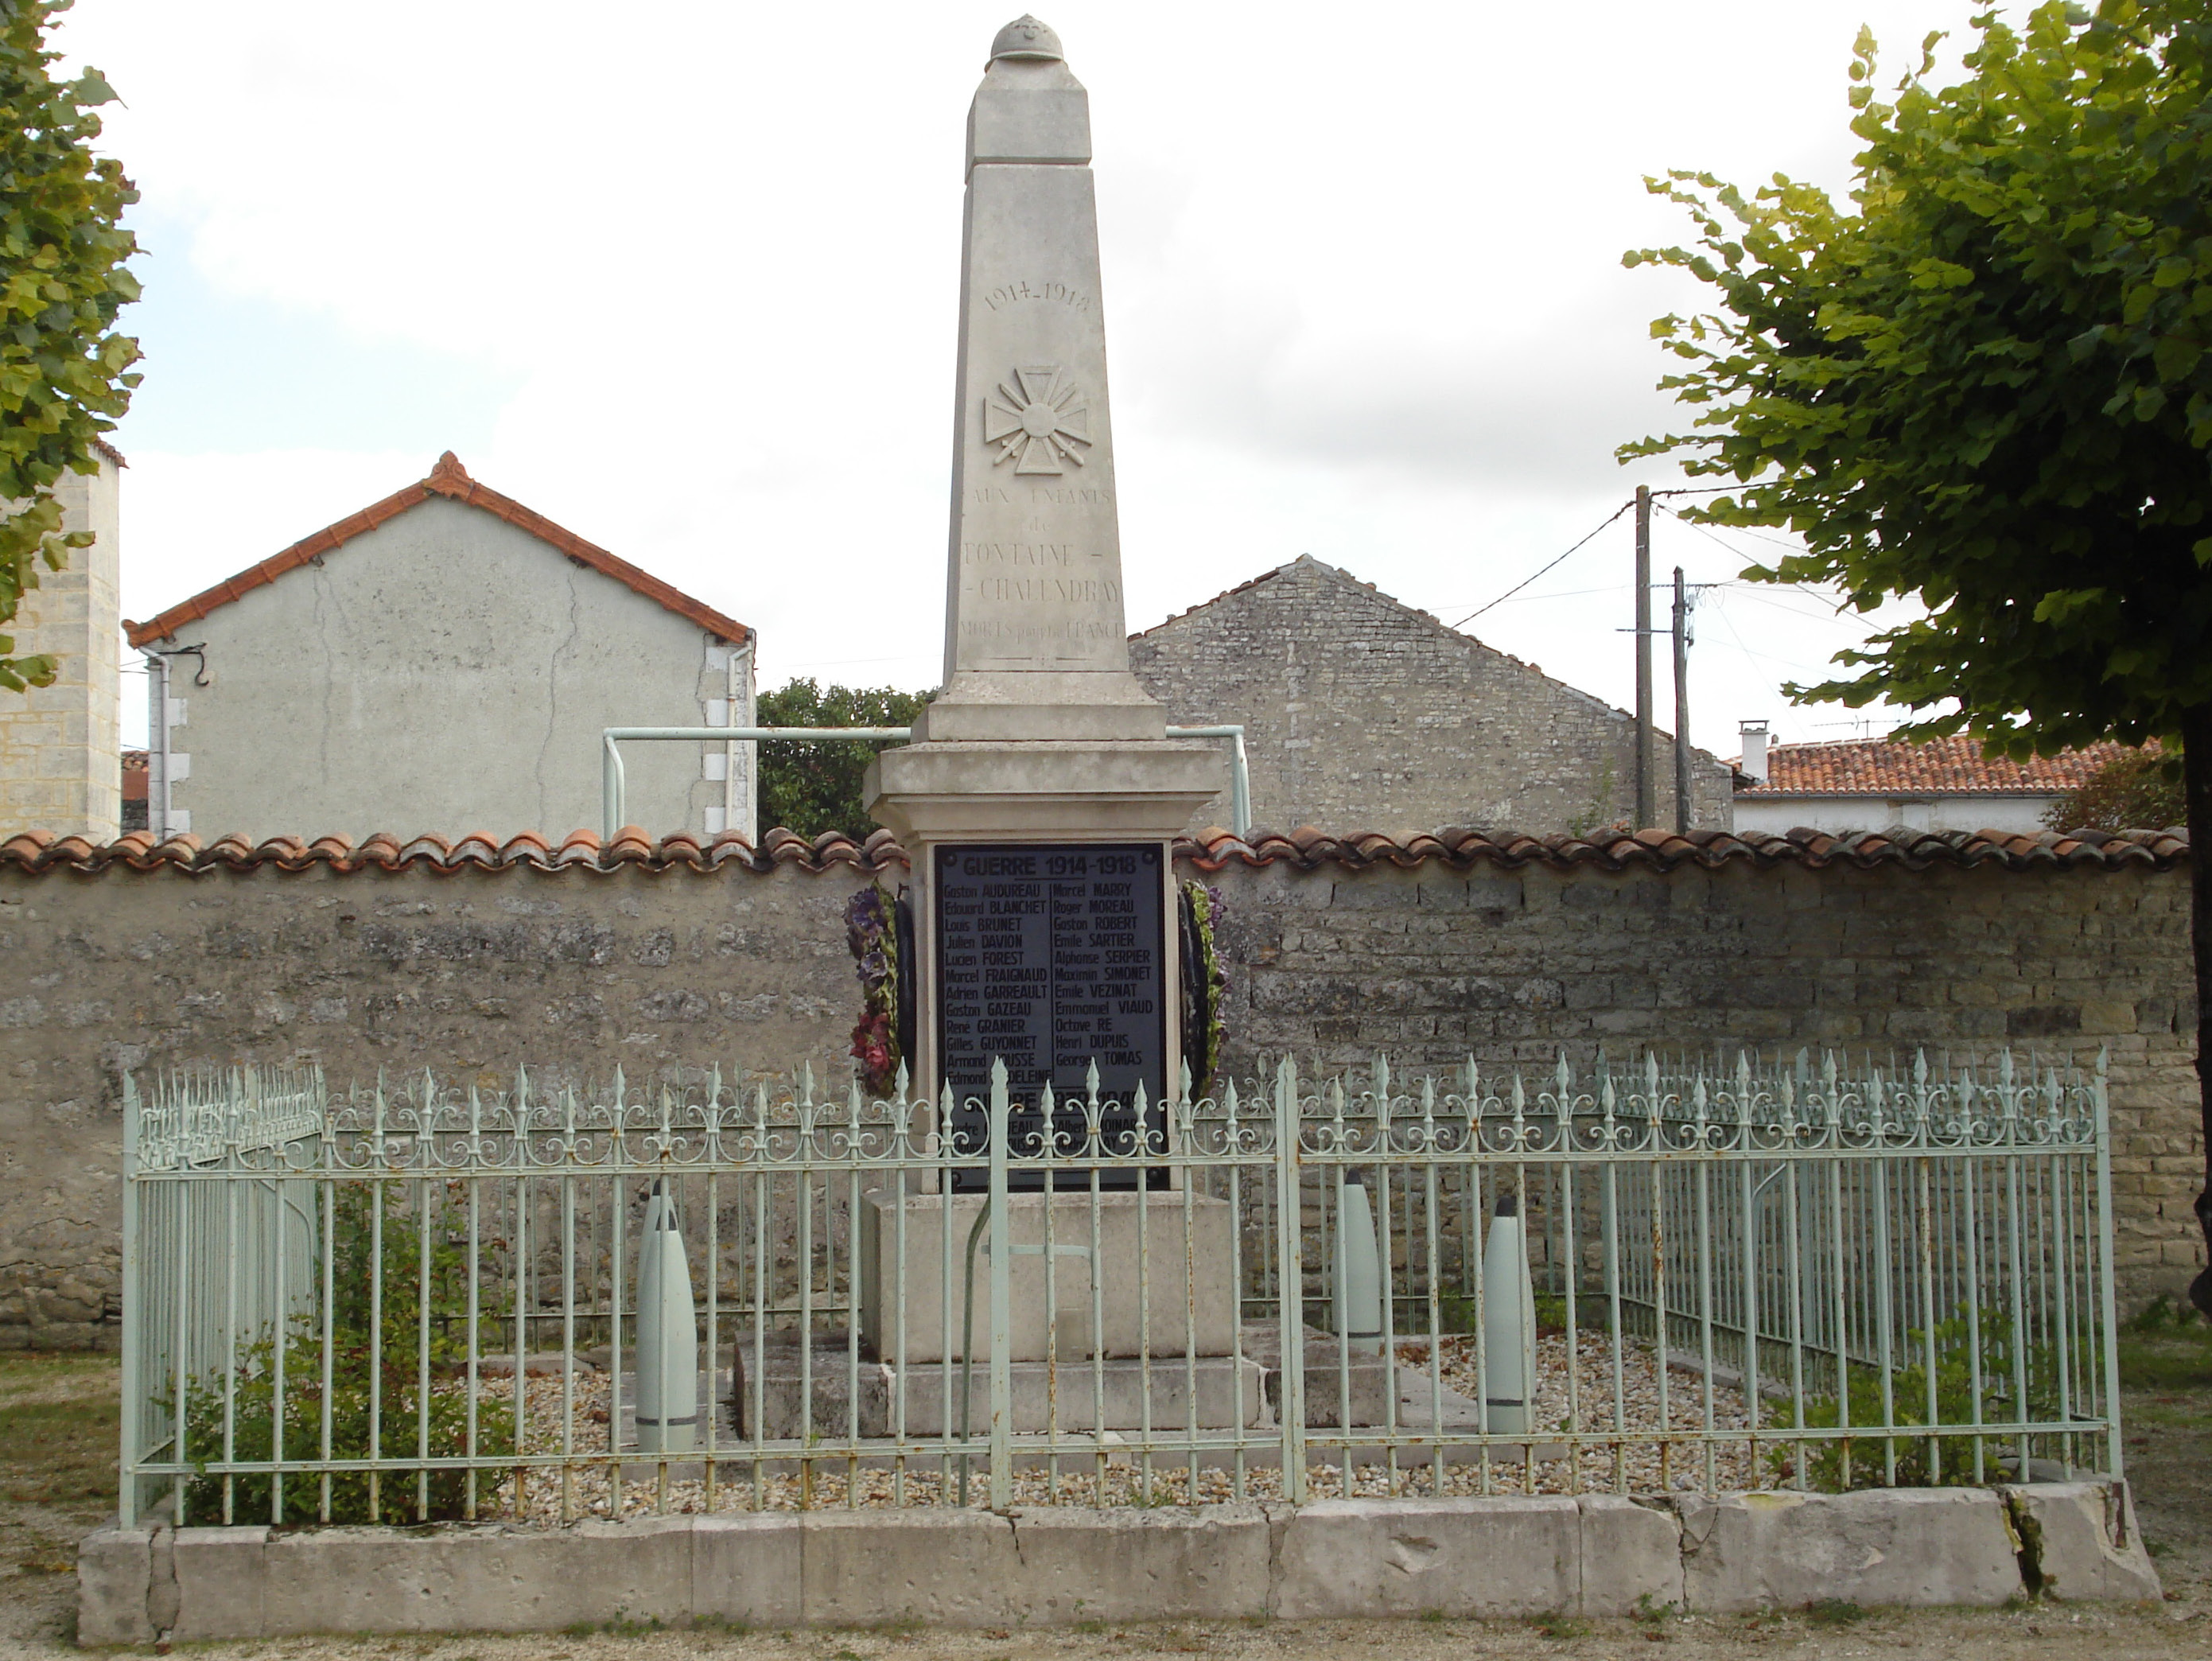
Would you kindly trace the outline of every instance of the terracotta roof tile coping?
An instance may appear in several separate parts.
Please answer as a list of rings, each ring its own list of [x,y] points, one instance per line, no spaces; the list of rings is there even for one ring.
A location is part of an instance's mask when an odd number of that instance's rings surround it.
[[[1658,830],[1579,838],[1561,832],[1539,837],[1453,826],[1401,839],[1369,830],[1334,837],[1309,825],[1287,832],[1255,829],[1241,838],[1218,826],[1176,841],[1176,858],[1205,873],[1232,865],[1418,868],[1432,861],[1449,867],[1650,869],[1850,866],[1856,868],[1996,866],[1999,868],[2171,869],[2190,854],[2181,830],[2012,834],[1995,830],[1833,836],[1802,827],[1784,835],[1699,830],[1685,837]],[[339,873],[422,868],[444,874],[470,869],[713,871],[732,864],[763,873],[781,865],[816,874],[841,867],[871,874],[908,867],[908,855],[889,830],[878,830],[860,843],[832,831],[810,840],[782,829],[768,830],[757,848],[733,832],[705,838],[681,833],[654,840],[633,825],[605,844],[594,832],[577,830],[556,844],[533,832],[500,840],[481,832],[454,840],[377,833],[357,843],[342,837],[276,837],[255,844],[234,835],[206,845],[187,833],[158,843],[149,831],[133,831],[106,845],[35,830],[0,841],[0,866],[33,873],[172,870],[194,875],[270,867],[290,873],[321,867]]]
[[[741,644],[751,638],[751,630],[470,477],[453,451],[441,454],[431,474],[146,621],[124,624],[130,644],[138,648],[172,636],[180,628],[363,534],[433,496],[441,496],[484,509],[726,642]]]
[[[1433,860],[1459,870],[1483,863],[1508,870],[1534,864],[1556,869],[1587,866],[1613,871],[1638,867],[1666,871],[1687,864],[1711,869],[1741,862],[1762,869],[1782,866],[1928,868],[1937,864],[1964,867],[1990,864],[2014,870],[2057,867],[2169,868],[2190,855],[2186,833],[2179,828],[2109,833],[2090,830],[2031,835],[1998,831],[1858,833],[1838,837],[1802,826],[1782,835],[1703,830],[1683,836],[1660,828],[1580,838],[1562,832],[1537,837],[1454,826],[1401,840],[1368,830],[1334,838],[1309,825],[1285,833],[1255,828],[1241,838],[1217,826],[1176,843],[1176,858],[1205,871],[1218,871],[1234,862],[1256,867],[1281,862],[1311,870],[1327,865],[1358,868],[1383,862],[1410,870]]]

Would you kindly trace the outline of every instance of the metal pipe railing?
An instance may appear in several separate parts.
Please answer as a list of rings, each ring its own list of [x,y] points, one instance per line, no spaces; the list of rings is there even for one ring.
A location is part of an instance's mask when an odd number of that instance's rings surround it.
[[[1231,772],[1230,800],[1231,830],[1241,838],[1251,829],[1250,788],[1243,725],[1225,724],[1194,727],[1168,727],[1166,735],[1170,738],[1192,739],[1225,739],[1230,742]]]
[[[626,778],[617,742],[631,740],[710,742],[730,743],[772,739],[799,740],[905,741],[911,737],[911,727],[619,727],[603,730],[603,837],[610,843],[618,835],[626,819]]]
[[[911,739],[912,727],[619,727],[603,729],[603,837],[611,843],[627,820],[626,775],[617,744],[630,740],[720,743],[771,741],[822,741],[903,742]],[[1250,830],[1250,789],[1244,727],[1240,724],[1197,727],[1170,727],[1165,729],[1168,738],[1227,739],[1231,754],[1230,828],[1241,837]]]

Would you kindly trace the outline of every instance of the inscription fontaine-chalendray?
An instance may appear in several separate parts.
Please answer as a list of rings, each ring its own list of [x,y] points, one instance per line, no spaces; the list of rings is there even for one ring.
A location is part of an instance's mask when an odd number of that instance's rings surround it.
[[[1016,474],[1055,476],[1064,473],[1063,460],[1084,465],[1083,450],[1090,447],[1088,402],[1057,364],[1020,367],[984,401],[983,433],[986,442],[1000,447],[994,465],[1014,459]]]

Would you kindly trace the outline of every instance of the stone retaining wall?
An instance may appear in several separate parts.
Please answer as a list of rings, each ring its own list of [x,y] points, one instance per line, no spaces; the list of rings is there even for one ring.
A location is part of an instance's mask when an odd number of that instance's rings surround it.
[[[838,1074],[856,1001],[841,911],[855,886],[903,874],[896,847],[776,843],[757,859],[735,844],[620,843],[609,852],[476,845],[322,857],[296,843],[153,856],[141,837],[106,849],[0,844],[0,940],[14,977],[0,992],[0,1348],[81,1348],[112,1342],[117,1316],[120,1079],[124,1070],[231,1062],[319,1062],[335,1084],[424,1068],[499,1083],[526,1062],[549,1084],[589,1076],[793,1070],[805,1058]],[[2083,1060],[2111,1050],[2120,1261],[2128,1299],[2180,1290],[2202,1256],[2189,1208],[2202,1167],[2191,1067],[2186,872],[2174,857],[1855,857],[1773,840],[1766,851],[1545,844],[1349,844],[1220,839],[1185,847],[1182,867],[1224,891],[1233,1068],[1288,1050],[1328,1064],[1364,1062],[1380,1049],[1413,1066],[1593,1056],[1629,1056],[1648,1043],[1986,1050],[2007,1043]]]

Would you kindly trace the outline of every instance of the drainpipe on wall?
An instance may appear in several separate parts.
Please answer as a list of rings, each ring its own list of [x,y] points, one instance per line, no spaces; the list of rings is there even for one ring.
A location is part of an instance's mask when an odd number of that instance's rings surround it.
[[[170,814],[168,699],[168,659],[158,652],[144,651],[149,677],[149,766],[148,824],[157,845],[168,839]]]

